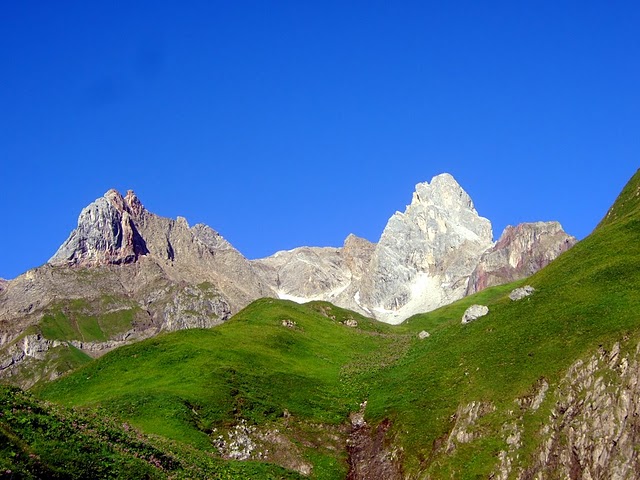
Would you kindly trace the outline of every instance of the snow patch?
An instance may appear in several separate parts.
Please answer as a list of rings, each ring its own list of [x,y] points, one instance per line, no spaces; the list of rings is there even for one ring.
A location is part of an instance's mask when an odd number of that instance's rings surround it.
[[[288,300],[293,301],[300,304],[305,303],[312,301],[327,301],[331,302],[346,289],[350,286],[350,281],[328,292],[316,295],[305,297],[293,295],[279,290],[275,292],[277,293],[279,299]]]

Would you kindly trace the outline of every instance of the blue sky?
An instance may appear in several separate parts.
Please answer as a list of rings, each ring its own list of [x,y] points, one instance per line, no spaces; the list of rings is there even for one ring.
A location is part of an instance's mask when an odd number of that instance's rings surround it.
[[[11,278],[46,261],[74,228],[81,209],[110,188],[134,189],[148,209],[166,217],[185,216],[191,224],[204,222],[220,232],[250,259],[302,245],[339,246],[350,232],[377,241],[389,216],[410,202],[414,185],[442,172],[451,172],[471,195],[480,214],[492,220],[495,238],[508,223],[558,219],[568,232],[582,238],[592,230],[638,165],[640,150],[640,3],[628,1],[422,2],[241,2],[70,2],[6,2],[0,9],[0,197],[4,227],[0,240],[0,277]]]

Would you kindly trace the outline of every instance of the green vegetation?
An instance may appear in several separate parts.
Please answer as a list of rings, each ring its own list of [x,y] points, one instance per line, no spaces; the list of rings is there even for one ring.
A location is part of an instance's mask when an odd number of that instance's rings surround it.
[[[35,384],[44,383],[67,372],[75,370],[93,361],[93,359],[80,350],[70,345],[63,344],[48,350],[46,355],[43,360],[28,359],[24,361],[24,366],[11,378],[17,382],[23,382],[31,384]]]
[[[296,479],[301,477],[276,466],[251,462],[226,462],[182,445],[176,445],[162,439],[148,437],[127,424],[118,423],[107,411],[81,412],[36,400],[29,394],[13,387],[0,387],[0,478],[43,479],[165,479],[217,478],[226,479],[246,478],[277,479]]]
[[[388,418],[392,426],[387,438],[402,448],[405,473],[440,478],[487,478],[496,466],[498,452],[506,447],[502,427],[514,408],[514,400],[531,396],[542,378],[554,385],[573,362],[624,338],[630,346],[640,338],[640,239],[640,174],[636,174],[594,233],[528,280],[492,288],[430,313],[416,316],[394,328],[320,301],[302,305],[270,299],[257,300],[222,326],[207,330],[189,330],[164,335],[114,351],[59,380],[36,387],[38,397],[91,413],[95,407],[160,439],[163,445],[208,456],[215,454],[214,437],[243,421],[256,428],[286,430],[304,460],[313,462],[312,478],[345,478],[346,452],[317,439],[325,432],[346,441],[342,428],[363,400],[367,400],[366,419],[372,426]],[[441,446],[452,430],[456,409],[475,400],[493,406],[475,425],[482,438],[447,453]],[[523,439],[526,452],[532,456],[539,441],[535,429],[549,413],[549,400],[536,412],[525,416]],[[475,302],[489,306],[490,314],[469,324],[461,325],[463,311]],[[510,290],[525,283],[535,286],[536,294],[515,303],[508,298]],[[64,321],[49,321],[52,329],[68,335]],[[15,444],[32,445],[24,434],[15,433]],[[426,329],[432,336],[420,341],[416,334]],[[357,329],[343,325],[349,318],[358,321]]]
[[[105,341],[120,333],[124,333],[131,328],[136,316],[141,309],[136,306],[129,308],[121,308],[106,313],[92,314],[96,309],[105,310],[109,308],[112,299],[104,297],[98,306],[92,306],[82,299],[71,300],[56,305],[51,308],[48,314],[44,315],[39,325],[42,334],[45,338],[53,340],[76,340],[85,342],[98,341]]]
[[[214,329],[195,329],[168,334],[115,350],[68,377],[42,387],[39,394],[44,398],[71,406],[101,406],[145,431],[190,444],[206,451],[214,451],[210,436],[214,428],[223,430],[244,419],[255,425],[278,424],[285,414],[301,421],[299,428],[304,430],[304,422],[341,425],[364,398],[357,394],[363,391],[351,365],[364,356],[372,366],[389,355],[389,350],[405,337],[390,334],[392,327],[372,321],[354,313],[321,303],[303,306],[290,302],[264,299],[253,303],[228,322]],[[308,455],[329,456],[316,467],[318,479],[323,477],[322,465],[332,465],[332,469],[344,470],[343,452],[308,449]],[[342,324],[347,319],[356,319],[361,328],[355,329]],[[285,319],[296,323],[293,329],[282,325]]]

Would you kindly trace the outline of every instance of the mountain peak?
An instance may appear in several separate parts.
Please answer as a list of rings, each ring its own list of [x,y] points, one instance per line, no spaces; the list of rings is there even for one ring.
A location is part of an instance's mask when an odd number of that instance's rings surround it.
[[[128,263],[134,261],[141,255],[145,255],[148,251],[144,240],[139,233],[132,219],[140,216],[144,211],[142,204],[131,189],[124,198],[116,189],[110,189],[103,197],[99,198],[82,210],[79,216],[77,228],[72,231],[69,237],[48,262],[54,264],[98,264],[109,263],[113,264]]]
[[[126,196],[124,196],[118,191],[112,188],[106,192],[104,196],[121,214],[125,212],[135,217],[141,215],[145,210],[143,205],[133,190],[128,190]]]
[[[469,196],[451,175],[446,173],[433,177],[432,181],[417,184],[411,203],[404,212],[394,214],[387,224],[372,256],[369,274],[365,279],[360,292],[361,301],[367,304],[378,319],[392,323],[398,323],[414,313],[431,310],[463,296],[466,282],[482,253],[492,246],[492,228],[489,220],[478,215]]]
[[[130,213],[136,216],[140,215],[145,210],[143,205],[133,190],[128,190],[126,195],[124,199],[125,204],[128,206]]]
[[[471,198],[450,173],[443,173],[432,178],[431,182],[418,183],[415,188],[412,200],[412,205],[420,204],[427,205],[433,205],[450,211],[469,210],[476,212]]]

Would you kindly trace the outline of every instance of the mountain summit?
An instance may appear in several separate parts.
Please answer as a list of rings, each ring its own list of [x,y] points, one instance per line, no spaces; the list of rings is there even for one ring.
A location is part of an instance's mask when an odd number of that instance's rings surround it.
[[[353,236],[348,237],[343,248],[316,248],[304,247],[286,252],[279,252],[268,258],[254,261],[263,275],[264,281],[272,287],[280,298],[298,301],[325,300],[389,323],[399,323],[414,314],[432,310],[487,287],[526,277],[546,265],[577,242],[575,238],[566,234],[558,222],[540,222],[507,228],[498,243],[494,244],[491,222],[478,214],[470,197],[452,175],[445,173],[433,177],[432,181],[417,184],[410,203],[403,213],[397,212],[390,218],[377,245]],[[360,259],[354,269],[353,257]]]
[[[403,213],[397,212],[389,220],[373,255],[370,267],[370,272],[362,286],[360,300],[378,317],[392,323],[398,323],[413,314],[432,310],[462,297],[469,277],[483,252],[492,246],[493,236],[490,220],[479,216],[470,197],[450,174],[435,176],[430,183],[417,184],[411,203]]]
[[[111,189],[102,197],[96,200],[81,211],[78,221],[78,225],[49,261],[52,265],[64,263],[89,265],[130,263],[140,256],[149,253],[144,240],[138,231],[134,220],[140,218],[146,212],[141,202],[131,189],[124,198],[116,189]]]

